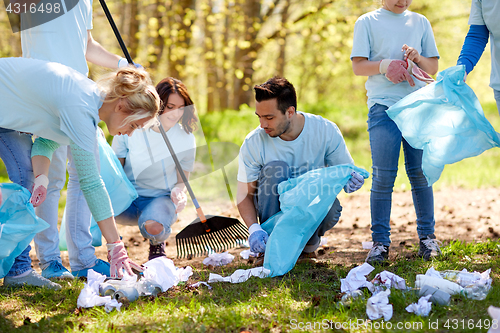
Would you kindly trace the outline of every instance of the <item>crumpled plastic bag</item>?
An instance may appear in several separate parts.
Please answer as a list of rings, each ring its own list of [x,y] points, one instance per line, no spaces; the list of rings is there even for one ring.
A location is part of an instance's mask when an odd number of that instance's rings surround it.
[[[172,260],[165,257],[158,257],[147,262],[142,265],[146,268],[143,274],[144,278],[155,282],[162,287],[162,292],[164,292],[173,286],[175,286],[182,281],[186,281],[192,274],[192,268],[189,266],[185,268],[176,268]]]
[[[271,270],[271,277],[284,275],[293,268],[304,247],[329,211],[336,197],[351,177],[351,172],[356,171],[365,178],[369,178],[369,173],[365,170],[352,165],[345,164],[312,170],[296,178],[292,178],[282,182],[278,185],[278,189],[281,211],[271,217],[260,226],[270,235],[266,245],[264,261],[264,268]]]
[[[368,299],[366,308],[366,312],[370,320],[375,320],[384,317],[384,321],[388,321],[392,318],[393,312],[393,308],[392,304],[389,304],[388,296],[390,295],[390,289],[385,290],[374,295]]]
[[[216,266],[224,266],[232,262],[234,258],[235,257],[227,252],[222,252],[224,253],[215,253],[211,254],[206,258],[203,260],[203,264],[209,266],[207,265]]]
[[[127,209],[138,196],[134,187],[128,179],[116,155],[111,147],[105,139],[104,135],[100,133],[97,140],[99,148],[100,174],[110,198],[115,217]],[[102,245],[102,235],[98,225],[92,216],[90,231],[92,235],[92,246],[97,247]],[[64,211],[59,234],[59,249],[62,251],[67,251],[66,232],[66,208]]]
[[[428,316],[431,310],[432,304],[433,303],[428,300],[433,296],[431,295],[421,297],[418,301],[418,303],[413,303],[408,306],[405,308],[407,312],[413,313],[420,316]]]
[[[89,269],[87,276],[87,281],[77,300],[77,306],[81,308],[88,308],[96,306],[106,306],[106,310],[107,312],[111,311],[113,307],[116,307],[119,312],[122,303],[114,302],[110,296],[99,296],[99,286],[106,280],[106,276]]]
[[[11,269],[16,257],[23,252],[37,233],[46,229],[49,225],[43,220],[36,216],[33,206],[30,202],[31,193],[25,188],[20,185],[12,183],[2,183],[0,186],[3,201],[0,207],[0,278],[3,278]]]
[[[382,285],[386,288],[394,288],[402,290],[406,290],[406,283],[404,279],[397,275],[393,273],[384,270],[384,271],[381,272],[377,274],[371,282],[371,283],[375,285],[376,284]]]
[[[352,292],[360,288],[365,287],[371,290],[374,288],[371,282],[367,281],[366,276],[367,275],[374,270],[374,267],[369,264],[365,262],[365,263],[350,270],[345,279],[341,279],[341,292]]]
[[[402,99],[386,111],[390,118],[394,120],[407,142],[414,148],[423,150],[422,166],[423,172],[430,187],[438,180],[446,164],[451,164],[466,158],[476,156],[488,149],[500,146],[500,138],[490,123],[485,117],[481,106],[472,89],[464,82],[465,66],[459,65],[447,69],[439,73],[436,81],[418,90]]]
[[[269,270],[263,267],[256,267],[254,268],[245,270],[241,269],[236,270],[232,275],[227,277],[223,277],[218,274],[210,273],[208,283],[219,282],[229,282],[234,284],[239,283],[246,282],[249,278],[253,276],[261,278],[265,278],[269,276],[270,272]]]

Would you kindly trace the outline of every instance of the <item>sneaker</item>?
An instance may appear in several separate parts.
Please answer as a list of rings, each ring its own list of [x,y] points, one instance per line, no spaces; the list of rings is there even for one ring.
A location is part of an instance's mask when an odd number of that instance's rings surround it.
[[[155,245],[154,245],[150,243],[149,250],[148,260],[151,260],[160,257],[165,256],[166,258],[165,246],[165,242],[162,242],[162,243]]]
[[[302,263],[313,263],[317,262],[316,257],[317,259],[317,256],[315,252],[302,252],[296,262],[297,264]]]
[[[422,258],[426,261],[429,261],[431,258],[436,257],[442,254],[441,250],[440,249],[440,243],[436,238],[434,235],[428,235],[424,238],[420,239],[419,248],[419,250],[417,256]]]
[[[42,270],[42,277],[49,279],[54,278],[71,280],[75,278],[74,277],[59,261],[55,260],[51,262],[50,262],[49,266]]]
[[[110,277],[110,264],[107,262],[100,259],[97,259],[94,266],[80,270],[74,271],[72,271],[73,276],[76,277],[87,277],[88,271],[90,269],[94,270],[96,272],[106,276],[106,277]]]
[[[41,287],[56,290],[62,289],[61,285],[53,282],[43,277],[33,270],[27,275],[22,277],[7,276],[4,278],[3,287],[20,287],[24,285]]]
[[[374,242],[373,246],[368,255],[365,261],[367,263],[371,265],[381,264],[387,261],[389,253],[389,246],[383,245],[382,243],[378,242]]]

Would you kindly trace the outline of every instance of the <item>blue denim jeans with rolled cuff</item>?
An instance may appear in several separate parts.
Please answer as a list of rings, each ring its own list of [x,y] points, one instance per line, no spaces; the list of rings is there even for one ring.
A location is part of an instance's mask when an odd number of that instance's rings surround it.
[[[138,225],[141,233],[143,237],[149,240],[151,245],[157,245],[167,240],[171,233],[171,226],[177,219],[176,208],[169,195],[157,197],[148,197],[140,196],[121,214],[115,217],[117,223],[125,225]],[[146,231],[146,221],[153,221],[163,225],[163,230],[158,234],[151,234]]]
[[[376,104],[370,108],[368,116],[368,128],[373,166],[371,195],[370,199],[372,240],[390,246],[390,221],[393,187],[397,175],[400,150],[402,144],[404,154],[406,171],[411,185],[412,196],[417,218],[417,232],[420,239],[433,234],[435,225],[433,191],[427,182],[422,170],[422,150],[412,148],[403,137],[395,122],[386,113],[388,106]]]
[[[265,165],[260,172],[257,187],[257,192],[254,198],[254,202],[259,220],[261,224],[268,220],[272,216],[280,211],[279,195],[277,191],[279,183],[290,178],[290,169],[288,163],[281,161],[274,161]],[[303,252],[314,252],[318,247],[320,243],[320,239],[325,233],[336,225],[340,218],[342,208],[338,199],[336,198],[330,210],[307,243]]]
[[[10,180],[14,183],[21,185],[31,191],[34,183],[34,178],[31,160],[31,156],[32,138],[31,134],[27,134],[4,128],[0,128],[0,157],[4,163]],[[31,247],[29,244],[26,249],[16,258],[10,270],[6,276],[16,276],[31,270],[31,259],[29,254]]]

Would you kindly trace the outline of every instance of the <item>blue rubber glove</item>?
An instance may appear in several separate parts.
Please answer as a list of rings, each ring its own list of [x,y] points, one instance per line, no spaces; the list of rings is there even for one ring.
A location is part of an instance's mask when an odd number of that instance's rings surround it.
[[[360,189],[364,183],[364,177],[360,174],[354,171],[351,173],[351,177],[348,182],[344,187],[344,191],[347,193],[351,193],[356,191]]]
[[[262,229],[259,223],[255,223],[249,227],[249,231],[250,235],[248,240],[249,242],[250,247],[250,251],[256,253],[261,253],[265,252],[266,244],[269,236],[268,236],[267,232]]]
[[[127,67],[129,64],[126,58],[121,58],[118,63],[118,68],[120,68]],[[145,68],[141,65],[134,62],[134,66],[139,69],[143,69]]]

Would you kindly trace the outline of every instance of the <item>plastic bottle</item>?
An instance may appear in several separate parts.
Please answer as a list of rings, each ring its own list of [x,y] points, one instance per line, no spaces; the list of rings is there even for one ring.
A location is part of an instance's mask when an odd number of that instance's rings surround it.
[[[350,307],[351,304],[354,299],[359,298],[364,298],[364,294],[360,289],[349,292],[346,292],[342,297],[340,301],[340,303],[347,307]]]
[[[441,276],[445,279],[456,283],[463,287],[465,287],[475,283],[476,282],[481,279],[481,274],[476,272],[472,273],[471,273],[464,271],[448,270],[443,271],[439,272]]]

